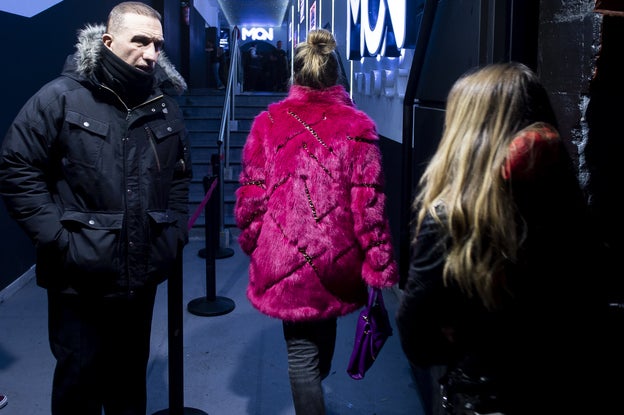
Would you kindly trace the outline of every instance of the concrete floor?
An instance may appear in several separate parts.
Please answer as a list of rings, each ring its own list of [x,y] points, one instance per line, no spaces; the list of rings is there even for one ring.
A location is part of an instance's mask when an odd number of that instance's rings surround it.
[[[203,239],[193,239],[185,248],[181,312],[182,332],[181,340],[174,344],[181,351],[177,355],[182,363],[178,379],[184,380],[169,391],[168,283],[159,286],[154,315],[151,356],[148,371],[148,414],[174,414],[182,410],[185,415],[294,415],[288,379],[286,356],[280,321],[264,316],[252,307],[244,295],[247,282],[248,257],[241,252],[234,238],[229,247],[234,255],[215,260],[214,285],[207,270],[213,269],[197,254],[205,245]],[[50,391],[54,362],[48,347],[47,336],[45,291],[35,285],[31,270],[0,293],[0,394],[8,395],[8,405],[0,410],[0,415],[49,415]],[[328,415],[420,415],[424,413],[409,366],[401,350],[397,332],[388,340],[378,359],[363,380],[353,380],[345,373],[353,341],[357,312],[338,320],[338,335],[332,372],[324,382]],[[191,301],[202,303],[211,292],[216,294],[216,310],[231,303],[233,307],[228,313],[217,315],[201,315],[187,311]],[[399,291],[395,289],[383,291],[388,310],[393,316],[396,309]],[[169,398],[172,390],[179,405],[169,408]],[[208,314],[212,314],[212,303],[208,303]]]

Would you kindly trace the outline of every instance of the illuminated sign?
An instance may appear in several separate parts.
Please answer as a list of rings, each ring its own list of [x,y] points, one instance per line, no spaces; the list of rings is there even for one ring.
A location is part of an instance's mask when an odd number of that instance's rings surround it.
[[[400,49],[415,47],[418,27],[424,10],[424,0],[381,0],[377,2],[372,2],[368,0],[347,0],[347,59],[356,60],[364,57],[387,56],[400,56]],[[410,26],[408,29],[407,20],[410,16]],[[418,23],[413,22],[418,18]]]
[[[273,41],[274,35],[273,28],[266,29],[262,28],[253,27],[248,29],[246,28],[242,28],[242,39],[243,41],[249,38],[253,40]]]
[[[310,12],[309,30],[313,30],[316,29],[316,1],[314,1],[310,7]]]

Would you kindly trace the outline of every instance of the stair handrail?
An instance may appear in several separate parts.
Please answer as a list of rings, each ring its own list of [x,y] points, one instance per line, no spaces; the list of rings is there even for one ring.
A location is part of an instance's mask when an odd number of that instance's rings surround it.
[[[217,143],[219,151],[219,156],[220,160],[219,167],[219,176],[223,184],[224,176],[224,171],[226,167],[229,173],[230,132],[229,130],[230,121],[234,119],[234,100],[235,94],[234,85],[239,86],[239,73],[240,51],[238,47],[238,40],[240,36],[240,30],[235,25],[230,41],[230,62],[225,92],[225,97]],[[219,202],[221,206],[219,218],[219,229],[221,235],[224,231],[224,185],[219,186]]]
[[[226,149],[224,162],[225,166],[229,168],[229,128],[228,130],[229,121],[234,120],[234,100],[235,94],[234,85],[239,86],[239,73],[238,69],[240,60],[240,51],[238,47],[238,36],[237,34],[239,29],[235,27],[232,32],[232,38],[230,46],[230,63],[225,93],[225,97],[222,114],[218,140],[218,145],[225,144]]]

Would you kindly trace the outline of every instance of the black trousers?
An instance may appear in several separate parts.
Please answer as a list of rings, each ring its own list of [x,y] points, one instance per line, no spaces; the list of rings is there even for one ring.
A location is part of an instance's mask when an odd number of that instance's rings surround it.
[[[52,390],[51,415],[101,415],[103,407],[106,415],[146,415],[146,373],[150,350],[151,327],[156,287],[135,294],[132,298],[86,298],[80,295],[59,293],[48,291],[48,324],[50,348],[56,360]]]

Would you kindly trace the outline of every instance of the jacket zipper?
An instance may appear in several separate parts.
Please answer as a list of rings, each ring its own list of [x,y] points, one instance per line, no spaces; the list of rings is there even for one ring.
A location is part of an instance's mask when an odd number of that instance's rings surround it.
[[[138,105],[133,108],[129,108],[126,104],[121,98],[114,90],[103,84],[100,84],[101,87],[111,92],[122,104],[126,109],[127,113],[126,120],[128,120],[132,111],[140,107],[148,104],[162,98],[164,95],[162,94],[155,97]]]
[[[157,171],[159,172],[161,171],[161,167],[158,154],[156,148],[155,140],[151,131],[148,126],[144,126],[145,130],[148,137],[148,140],[150,144],[152,151],[153,151],[157,166]]]
[[[164,95],[159,95],[132,108],[129,108],[121,98],[115,91],[103,84],[100,84],[102,88],[103,88],[111,92],[122,104],[126,109],[127,113],[126,117],[126,121],[130,118],[130,114],[136,109],[140,107],[148,104],[157,100],[161,99]],[[161,171],[161,167],[153,136],[151,132],[146,125],[145,130],[148,136],[149,142],[155,157],[156,162],[158,171],[159,172]]]

